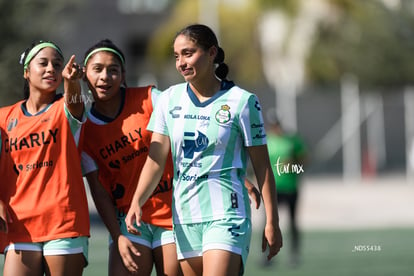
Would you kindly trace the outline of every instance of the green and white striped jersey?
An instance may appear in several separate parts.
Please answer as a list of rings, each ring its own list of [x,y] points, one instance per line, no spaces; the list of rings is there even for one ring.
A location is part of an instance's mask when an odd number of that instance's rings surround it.
[[[175,224],[183,224],[203,222],[232,217],[237,218],[250,218],[250,201],[244,183],[248,158],[246,147],[266,144],[266,136],[260,104],[256,96],[236,86],[231,82],[223,82],[221,90],[207,101],[200,103],[187,83],[183,83],[172,86],[160,95],[148,126],[150,130],[170,137],[174,168],[173,218]]]

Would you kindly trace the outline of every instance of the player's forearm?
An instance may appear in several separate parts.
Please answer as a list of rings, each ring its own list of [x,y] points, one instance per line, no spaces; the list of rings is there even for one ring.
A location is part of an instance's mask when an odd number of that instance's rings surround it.
[[[81,121],[83,115],[84,109],[84,104],[81,95],[81,89],[80,80],[83,76],[83,69],[80,65],[76,64],[74,55],[72,55],[70,59],[66,65],[62,73],[64,80],[64,97],[66,105],[71,115]]]
[[[84,104],[82,98],[81,91],[81,87],[79,81],[67,80],[65,78],[64,85],[64,91],[65,102],[69,111],[72,115],[74,117],[78,119],[79,120],[81,120],[83,115],[84,109]]]
[[[168,136],[162,135],[157,133],[153,133],[151,140],[151,144],[147,158],[141,173],[137,188],[135,194],[134,192],[133,204],[139,204],[141,207],[151,195],[158,185],[163,173],[170,149]]]
[[[276,186],[273,174],[270,163],[267,147],[266,145],[262,145],[248,148],[249,154],[256,177],[258,186],[261,193],[266,214],[266,219],[267,223],[271,223],[276,226],[279,222],[277,201],[276,190]]]
[[[96,182],[97,180],[87,176],[88,181],[92,197],[95,204],[96,209],[102,220],[109,232],[114,242],[116,242],[121,232],[117,218],[114,206],[110,197],[106,190],[105,190],[101,184]]]
[[[264,181],[261,192],[265,209],[266,217],[266,222],[275,225],[279,225],[278,205],[276,192],[276,188],[274,180],[268,179],[268,178],[273,176],[271,175],[265,180]]]
[[[162,166],[156,162],[151,158],[147,158],[141,173],[137,188],[134,196],[133,203],[138,204],[142,207],[145,202],[146,202],[158,185],[163,173],[164,166]]]

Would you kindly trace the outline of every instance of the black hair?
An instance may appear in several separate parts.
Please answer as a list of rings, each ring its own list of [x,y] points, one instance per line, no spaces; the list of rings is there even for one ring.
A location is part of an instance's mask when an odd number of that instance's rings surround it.
[[[61,50],[57,44],[51,41],[46,41],[40,40],[38,41],[32,42],[32,44],[21,54],[19,62],[23,67],[24,69],[24,64],[27,56],[32,49],[36,46],[42,43],[47,42],[54,44],[59,50],[60,51],[57,51],[62,58],[63,60],[64,58]],[[25,77],[24,81],[23,92],[24,99],[26,100],[29,98],[30,94],[30,87],[27,79]]]
[[[192,40],[198,45],[205,50],[211,49],[209,47],[215,46],[217,49],[217,54],[213,62],[218,65],[215,71],[217,77],[222,80],[226,80],[227,74],[228,76],[229,69],[226,63],[224,63],[225,55],[224,50],[218,45],[218,41],[216,36],[212,29],[205,25],[199,24],[193,24],[187,26],[178,32],[175,37],[176,39],[179,35],[183,35],[190,38]]]
[[[119,53],[122,58],[122,59],[116,54],[113,55],[117,58],[121,65],[122,72],[125,73],[124,63],[126,62],[125,57],[123,53],[111,40],[106,38],[101,40],[88,49],[85,53],[84,58],[84,63],[90,53],[96,49],[101,48],[109,48],[114,50]],[[127,87],[126,82],[124,82],[125,87]]]
[[[122,70],[125,71],[124,65],[125,59],[125,57],[122,51],[109,39],[102,39],[91,47],[85,52],[84,61],[93,50],[100,48],[109,48],[114,50],[120,54],[123,60],[117,55],[116,54],[114,55],[119,61],[122,67]]]

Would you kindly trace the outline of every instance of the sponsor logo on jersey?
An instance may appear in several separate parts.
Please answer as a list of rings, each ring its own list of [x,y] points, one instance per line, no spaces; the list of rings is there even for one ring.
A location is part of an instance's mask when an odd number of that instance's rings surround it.
[[[258,101],[256,100],[255,104],[255,108],[259,111],[261,111],[261,107]]]
[[[183,149],[184,151],[184,158],[193,158],[195,152],[200,152],[206,149],[208,145],[209,141],[208,137],[199,131],[196,132],[198,132],[198,136],[194,139],[196,133],[192,132],[184,132],[184,137],[191,137],[191,139],[184,139]]]
[[[29,171],[44,168],[48,167],[52,167],[54,163],[53,164],[53,160],[48,160],[50,161],[38,161],[34,163],[26,164],[26,171]]]
[[[210,119],[210,117],[208,116],[202,115],[198,115],[186,114],[185,116],[184,114],[184,119],[197,120],[204,120],[209,121]]]
[[[181,167],[186,168],[190,167],[194,167],[201,168],[202,167],[202,163],[200,162],[181,162]]]
[[[207,179],[209,178],[208,174],[203,175],[199,176],[197,174],[191,175],[189,175],[185,173],[182,173],[180,177],[181,181],[186,181],[193,182],[198,180]]]
[[[262,139],[266,137],[266,134],[261,131],[260,132],[256,134],[253,138],[254,139]]]
[[[106,159],[120,150],[131,145],[134,142],[140,139],[142,139],[141,128],[137,129],[132,132],[128,133],[128,135],[125,135],[107,145],[106,145],[99,150],[100,156],[104,159]]]
[[[266,137],[266,133],[264,128],[264,124],[262,123],[252,123],[250,126],[252,130],[253,130],[257,131],[255,135],[254,134],[253,139],[262,139]]]
[[[137,150],[134,150],[131,154],[125,155],[122,158],[124,164],[130,162],[128,161],[132,161],[135,158],[141,156],[141,154],[146,153],[147,153],[149,149],[148,148],[147,146],[144,147]]]
[[[240,225],[238,225],[234,224],[234,225],[231,226],[233,227],[228,228],[228,230],[231,234],[232,236],[237,237],[241,235],[235,231],[237,230],[240,230]]]
[[[182,110],[182,107],[180,106],[175,106],[174,108],[169,111],[169,114],[170,112],[172,118],[175,119],[180,117],[180,115],[174,112]]]
[[[264,126],[264,124],[262,123],[258,124],[255,123],[251,124],[251,128],[263,128]]]
[[[29,163],[25,165],[21,164],[15,165],[14,164],[13,169],[18,176],[20,174],[20,172],[25,171],[27,172],[44,168],[53,167],[54,165],[54,164],[53,160],[48,160],[44,161],[38,161],[31,163]]]
[[[216,121],[219,123],[224,124],[230,121],[231,117],[231,114],[229,110],[230,110],[230,106],[226,105],[222,105],[221,107],[222,108],[218,110],[215,116]]]
[[[118,160],[111,160],[108,164],[110,168],[116,169],[120,169],[120,161]]]
[[[43,146],[51,144],[55,144],[57,141],[57,137],[59,129],[57,128],[53,130],[49,129],[48,131],[42,131],[39,133],[31,133],[25,137],[11,137],[5,140],[4,144],[5,148],[5,152],[19,151],[20,150],[26,149]]]
[[[16,118],[11,118],[9,121],[7,128],[8,131],[10,132],[13,128],[17,126],[18,123],[18,119]]]

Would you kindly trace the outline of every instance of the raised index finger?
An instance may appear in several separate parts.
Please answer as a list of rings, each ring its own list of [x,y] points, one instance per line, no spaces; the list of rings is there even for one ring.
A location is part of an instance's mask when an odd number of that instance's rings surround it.
[[[67,63],[67,67],[68,65],[70,69],[71,68],[75,62],[75,55],[72,55]]]

